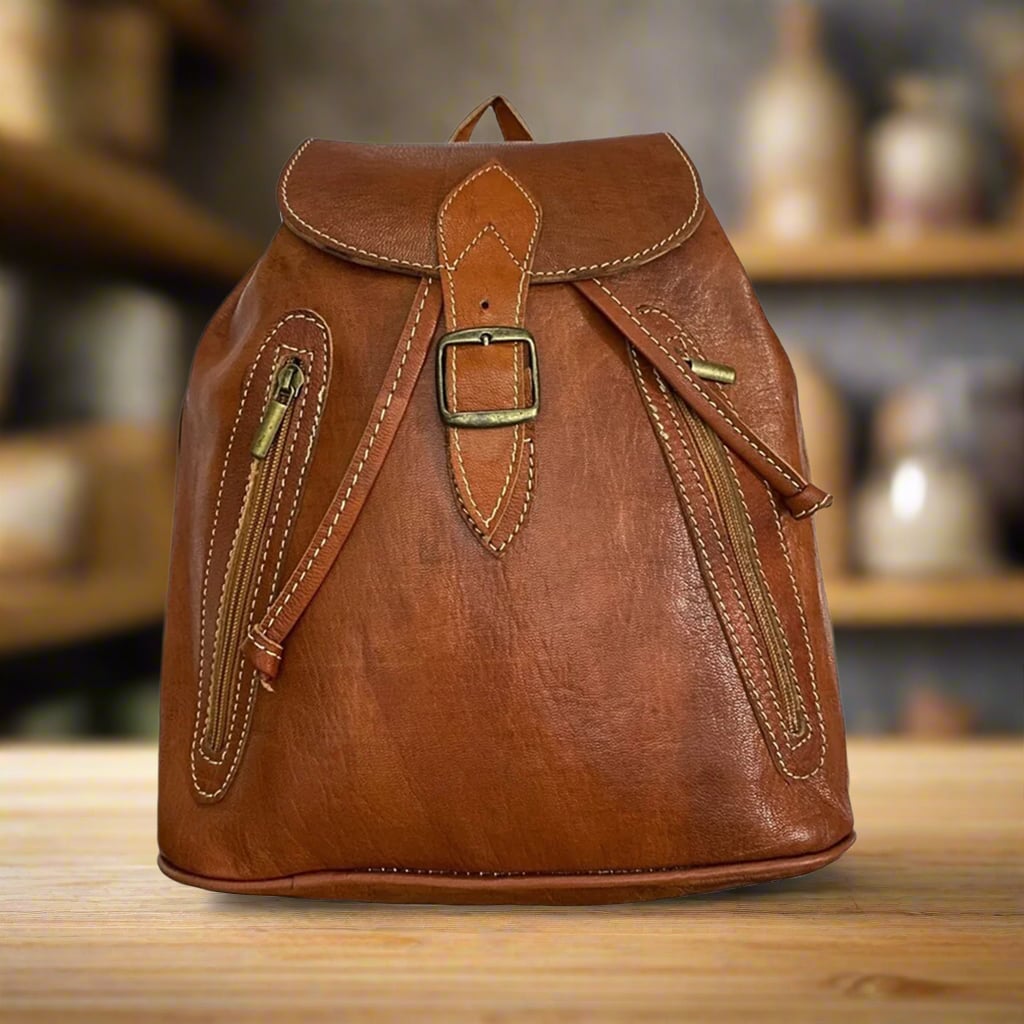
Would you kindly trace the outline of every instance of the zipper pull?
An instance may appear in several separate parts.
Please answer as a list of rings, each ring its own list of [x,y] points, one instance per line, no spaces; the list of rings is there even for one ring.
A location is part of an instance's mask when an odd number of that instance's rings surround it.
[[[305,376],[299,359],[291,359],[283,365],[277,373],[274,390],[264,410],[262,418],[251,445],[251,454],[255,459],[262,460],[267,457],[277,437],[286,414],[305,382]]]

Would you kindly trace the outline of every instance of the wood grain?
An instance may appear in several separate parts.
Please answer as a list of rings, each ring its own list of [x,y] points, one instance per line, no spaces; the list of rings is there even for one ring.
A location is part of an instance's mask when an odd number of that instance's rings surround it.
[[[218,292],[234,285],[260,255],[260,247],[204,211],[156,173],[81,148],[22,140],[0,134],[0,242],[5,252],[23,250],[43,257],[47,267],[112,266],[133,276],[153,277],[162,282],[214,288]]]
[[[1024,235],[1015,229],[995,227],[952,232],[938,232],[917,238],[896,240],[868,231],[804,241],[790,241],[739,234],[732,241],[751,279],[761,283],[940,280],[945,279],[1018,278],[1024,275]]]
[[[850,747],[859,842],[845,859],[813,876],[729,893],[648,904],[597,908],[467,908],[376,906],[213,895],[177,886],[160,876],[154,865],[155,752],[148,748],[2,748],[0,759],[0,1021],[236,1021],[520,1021],[890,1021],[967,1022],[1024,1020],[1022,913],[1024,826],[1024,752],[1019,743],[945,745],[857,742]]]
[[[826,588],[833,622],[838,626],[849,628],[878,627],[904,628],[909,626],[930,627],[1005,624],[1012,625],[1024,623],[1024,572],[1009,572],[997,575],[939,579],[849,577],[826,580]]]
[[[173,492],[174,435],[170,429],[119,424],[95,424],[48,432],[33,439],[68,453],[87,468],[90,495],[83,516],[81,563],[63,573],[5,583],[0,589],[0,655],[74,641],[158,623],[164,611]]]

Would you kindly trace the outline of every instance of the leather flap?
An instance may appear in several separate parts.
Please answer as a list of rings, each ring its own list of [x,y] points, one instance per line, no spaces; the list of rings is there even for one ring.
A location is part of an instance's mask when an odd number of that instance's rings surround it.
[[[609,275],[656,258],[686,240],[700,223],[705,205],[696,169],[675,139],[663,134],[557,143],[450,144],[434,146],[390,146],[309,140],[296,151],[281,176],[278,195],[283,222],[310,244],[356,262],[420,276],[437,276],[440,269],[435,233],[437,211],[448,192],[475,169],[496,160],[516,177],[544,209],[544,222],[530,273],[535,284]]]

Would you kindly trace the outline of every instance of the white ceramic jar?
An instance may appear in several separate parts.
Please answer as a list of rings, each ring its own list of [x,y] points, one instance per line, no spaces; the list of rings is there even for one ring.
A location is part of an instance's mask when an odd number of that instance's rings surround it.
[[[971,127],[964,111],[962,92],[954,81],[915,74],[897,79],[893,89],[896,108],[877,125],[869,139],[869,168],[872,212],[877,225],[890,234],[914,235],[924,231],[961,226],[976,218],[979,208],[980,178],[978,153]]]
[[[801,0],[790,0],[781,8],[779,55],[767,72],[756,84],[748,105],[743,162],[749,188],[748,228],[754,233],[786,239],[808,238],[848,230],[855,222],[859,195],[857,163],[858,119],[855,105],[847,88],[827,63],[821,42],[820,19],[817,8]]]

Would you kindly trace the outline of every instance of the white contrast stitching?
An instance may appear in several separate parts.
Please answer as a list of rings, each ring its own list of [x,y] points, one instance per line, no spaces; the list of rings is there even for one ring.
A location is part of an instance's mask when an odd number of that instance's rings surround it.
[[[301,145],[293,156],[286,168],[282,180],[282,200],[287,210],[296,221],[318,236],[352,253],[384,261],[393,264],[413,267],[424,270],[440,270],[437,264],[427,264],[400,258],[391,257],[348,244],[315,227],[299,215],[291,205],[288,195],[288,188],[290,176],[298,160],[315,139],[309,138]]]
[[[674,137],[667,133],[663,133],[684,162],[691,176],[694,187],[694,201],[692,209],[686,220],[677,228],[661,240],[628,256],[584,266],[574,266],[559,270],[544,271],[528,270],[528,276],[536,278],[555,277],[596,270],[604,270],[633,262],[644,258],[667,246],[684,233],[697,218],[700,212],[702,195],[699,180],[693,163]],[[291,173],[302,154],[317,139],[309,138],[301,145],[289,162],[282,177],[282,200],[287,211],[301,225],[318,236],[351,253],[394,264],[432,271],[441,271],[444,264],[428,264],[406,259],[387,256],[346,243],[315,227],[300,216],[290,203],[288,190]]]
[[[526,434],[523,425],[518,425],[513,428],[513,435],[510,459],[504,482],[490,515],[484,516],[476,501],[468,478],[461,445],[460,430],[457,426],[452,428],[460,476],[466,491],[466,495],[473,509],[485,527],[489,528],[500,509],[510,486],[516,463],[521,435]],[[452,388],[452,412],[458,412],[457,379],[457,346],[453,346],[451,354]],[[517,353],[513,346],[512,353],[514,364],[514,406],[518,407],[520,400],[520,381],[521,369]]]
[[[465,247],[456,259],[450,265],[446,264],[445,268],[454,271],[471,250],[486,234],[492,234],[501,245],[518,269],[525,271],[523,263],[515,254],[497,227],[493,223],[489,223],[481,229]]]
[[[635,348],[627,342],[627,349],[632,360],[639,385],[659,435],[664,443],[664,450],[678,487],[678,492],[688,512],[688,518],[693,527],[701,560],[712,588],[714,599],[733,644],[745,678],[750,684],[747,688],[761,712],[761,717],[767,727],[768,738],[776,754],[776,762],[780,770],[789,777],[796,779],[806,779],[820,768],[820,764],[807,775],[795,773],[786,764],[774,730],[771,725],[757,687],[753,683],[750,669],[740,645],[713,572],[706,547],[671,447],[671,443],[646,384]],[[703,500],[708,507],[709,517],[735,591],[741,610],[745,614],[738,592],[736,581],[724,551],[724,546],[711,513],[709,500],[700,480],[700,475],[693,463],[685,440],[679,430],[681,446],[695,475]]]
[[[783,528],[782,517],[779,510],[777,496],[768,483],[763,481],[773,513],[779,539],[798,611],[801,629],[808,657],[810,679],[815,709],[823,744],[822,763],[827,749],[827,733],[816,681],[816,670],[813,649],[806,620],[804,605],[801,597]]]
[[[604,292],[647,337],[659,348],[694,388],[719,414],[729,425],[736,434],[741,437],[760,455],[779,472],[781,476],[794,486],[799,493],[806,485],[796,479],[781,466],[756,440],[733,421],[730,417],[703,388],[696,377],[640,322],[632,311],[621,302],[602,282],[595,278],[592,282]]]
[[[798,513],[792,514],[792,518],[797,519],[802,519],[808,517],[829,504],[833,496],[827,492],[819,501],[809,508]]]
[[[517,521],[504,541],[499,545],[495,545],[479,527],[466,507],[458,487],[454,487],[458,503],[469,525],[488,549],[493,553],[500,556],[518,533],[523,525],[533,495],[535,476],[535,458],[534,443],[532,437],[526,436],[524,440],[528,448],[528,456],[527,479],[523,505]],[[449,467],[451,471],[451,464],[449,459]]]
[[[771,684],[772,674],[768,666],[759,636],[750,617],[737,580],[706,489],[699,470],[692,456],[689,443],[685,438],[672,401],[671,394],[658,371],[652,367],[652,373],[672,422],[688,464],[694,477],[714,535],[718,549],[732,585],[733,594],[745,623],[764,677],[768,681],[767,692],[784,732],[786,732],[786,722],[774,688]],[[756,691],[756,685],[742,652],[738,650],[751,685]],[[710,561],[707,567],[709,576],[714,579]],[[699,533],[699,527],[694,519],[694,528]],[[677,477],[679,484],[683,487],[682,481]],[[723,613],[728,616],[723,604]]]
[[[205,632],[209,577],[228,465],[251,385],[263,353],[268,345],[287,322],[298,319],[311,323],[319,330],[325,349],[325,360],[329,359],[328,342],[328,329],[320,317],[304,313],[290,313],[280,319],[271,330],[257,351],[247,376],[223,461],[211,532],[211,536],[205,568],[201,605],[200,638],[200,678],[192,745],[190,752],[190,767],[193,784],[199,794],[210,799],[218,798],[228,787],[236,774],[244,747],[244,742],[238,743],[233,761],[221,786],[213,792],[204,790],[197,777],[196,756],[203,701],[205,673]],[[317,406],[311,427],[310,440],[299,477],[300,484],[311,456],[326,392],[326,370],[325,382],[318,392]],[[252,685],[240,735],[247,735],[257,688]],[[290,521],[294,518],[298,503],[300,487],[296,487]],[[233,732],[237,706],[237,696],[229,731],[229,741]],[[289,453],[289,463],[298,434],[296,430]],[[215,762],[203,757],[208,763],[221,765],[227,756]],[[277,570],[279,570],[284,547],[282,543]],[[273,378],[271,376],[267,391],[268,397]],[[304,395],[300,415],[308,396]],[[231,748],[229,742],[225,744],[225,751]]]
[[[456,290],[453,272],[469,250],[488,232],[493,232],[520,273],[516,299],[515,322],[522,323],[522,304],[528,271],[539,232],[541,216],[538,206],[518,181],[497,162],[487,164],[470,175],[448,197],[438,214],[438,239],[444,270],[447,280],[452,328],[457,327]],[[452,264],[448,260],[448,249],[445,231],[446,213],[461,191],[477,179],[495,170],[513,184],[530,205],[534,215],[533,229],[523,261],[518,259],[494,224],[489,223],[477,233]],[[473,493],[466,466],[459,427],[452,428],[459,477],[454,480],[458,501],[466,515],[473,521],[460,492],[460,486],[465,489],[465,495],[484,528],[488,530],[500,512],[513,478],[522,443],[527,436],[525,425],[516,425],[512,431],[509,461],[504,481],[490,514],[485,517]],[[513,403],[517,407],[520,401],[522,369],[518,351],[512,348],[512,359],[514,394]],[[453,410],[458,411],[457,382],[457,356],[453,351],[451,361]],[[517,531],[525,513],[525,503],[517,528],[496,553],[500,552]],[[529,470],[528,483],[532,485],[532,465]],[[484,540],[489,548],[496,550],[489,540]],[[481,538],[486,537],[482,530],[476,529]],[[523,501],[529,502],[529,489]]]
[[[725,459],[736,488],[750,534],[756,557],[755,571],[759,574],[770,603],[770,612],[773,616],[783,642],[786,661],[793,680],[798,680],[796,667],[791,648],[778,609],[772,589],[768,584],[762,561],[752,517],[748,505],[732,455],[726,450]],[[783,717],[786,742],[791,749],[798,749],[812,738],[813,732],[808,722],[803,737],[794,741],[795,735]],[[796,696],[800,706],[800,710],[806,717],[806,708],[800,686],[796,685]]]
[[[217,534],[228,465],[246,402],[261,356],[271,341],[285,324],[293,319],[303,319],[320,326],[318,321],[303,313],[291,313],[279,320],[267,335],[257,352],[247,375],[226,450],[222,466],[215,505],[207,557],[204,569],[200,616],[200,699],[197,705],[197,720],[195,732],[198,733],[202,704],[202,688],[205,675],[205,637],[207,596],[215,542]],[[272,380],[268,381],[266,394],[269,396]]]
[[[299,434],[309,390],[304,390],[297,409],[295,422],[282,471],[273,509],[266,531],[267,542],[262,545],[259,566],[246,615],[246,634],[252,621],[272,537],[283,494],[283,485],[287,478]],[[232,708],[227,732],[220,757],[211,756],[203,748],[202,741],[209,729],[210,715],[208,711],[203,733],[199,743],[198,754],[208,764],[219,766],[225,762],[231,749],[246,669],[245,659],[240,659],[232,697]],[[222,636],[222,615],[227,596],[228,576],[226,571],[220,599],[215,637],[216,641],[210,671],[210,684],[212,688]],[[276,367],[284,351],[306,356],[310,362],[310,373],[314,373],[315,359],[312,351],[282,344],[276,349],[273,362]],[[244,518],[239,513],[235,534],[226,564],[229,568],[233,560]],[[245,509],[251,487],[255,480],[256,463],[250,468],[249,481],[240,508]],[[269,375],[265,404],[272,390],[276,372]],[[293,501],[293,515],[298,502],[297,489]],[[282,542],[278,558],[278,566],[285,546]],[[312,427],[315,432],[320,409]]]
[[[785,648],[785,654],[793,679],[797,678],[795,664],[787,637],[783,629],[772,589],[767,584],[752,518],[737,470],[735,457],[726,446],[722,445],[723,456],[735,486],[752,540],[756,559],[755,569],[760,575],[771,603],[771,611],[779,627]],[[682,355],[704,359],[704,353],[699,345],[678,320],[659,307],[644,304],[636,308],[639,314],[653,314],[661,317],[678,331],[675,337],[667,339],[667,343],[678,342],[682,339],[688,343]],[[802,738],[793,743],[793,734],[786,725],[784,729],[787,746],[795,750],[811,739],[812,729],[806,729]],[[660,375],[654,370],[655,377],[667,403],[671,403],[672,399]],[[762,655],[756,635],[752,636],[763,668],[768,675],[768,668]],[[802,711],[807,715],[802,693],[797,686],[797,697]],[[776,710],[781,714],[781,710],[776,700]],[[675,415],[670,406],[670,411],[675,421]],[[723,395],[723,402],[728,403],[727,398]],[[714,442],[721,444],[717,436]],[[766,484],[770,492],[770,485]]]
[[[265,628],[271,629],[315,563],[331,536],[358,482],[359,477],[373,447],[392,403],[421,320],[422,313],[432,284],[425,279],[421,300],[417,309],[407,342],[390,389],[373,430],[361,455],[359,463],[342,499],[323,537],[310,556],[305,566],[285,596],[273,607]]]

